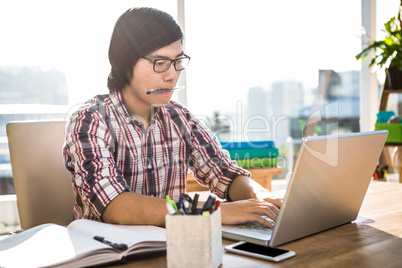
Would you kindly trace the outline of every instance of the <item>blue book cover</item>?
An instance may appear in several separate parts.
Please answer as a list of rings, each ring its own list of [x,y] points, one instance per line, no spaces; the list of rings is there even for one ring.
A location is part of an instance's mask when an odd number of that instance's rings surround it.
[[[236,149],[252,149],[271,148],[275,148],[275,142],[271,140],[266,140],[268,141],[258,141],[238,142],[221,142],[222,148],[227,150]]]
[[[259,149],[228,149],[228,151],[232,159],[236,159],[255,158],[263,158],[265,157],[274,158],[279,156],[279,153],[278,148],[263,148]]]

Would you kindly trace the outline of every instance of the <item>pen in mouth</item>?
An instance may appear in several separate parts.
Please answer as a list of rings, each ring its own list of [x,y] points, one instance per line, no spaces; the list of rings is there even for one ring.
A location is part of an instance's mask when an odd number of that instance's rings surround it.
[[[177,86],[175,87],[174,87],[170,89],[163,89],[157,88],[149,90],[151,91],[146,92],[147,94],[147,95],[159,93],[168,92],[177,90],[184,89],[184,86]]]

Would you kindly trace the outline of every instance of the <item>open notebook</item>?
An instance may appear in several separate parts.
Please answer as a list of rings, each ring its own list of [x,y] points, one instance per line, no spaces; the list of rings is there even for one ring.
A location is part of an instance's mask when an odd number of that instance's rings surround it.
[[[371,132],[363,132],[330,136],[320,136],[304,138],[293,171],[284,201],[274,228],[270,229],[253,228],[252,225],[222,225],[222,236],[227,239],[236,240],[241,240],[264,245],[276,246],[326,230],[352,221],[356,219],[368,187],[371,180],[388,135],[388,131],[375,131]]]
[[[80,220],[75,220],[66,227],[55,224],[43,224],[29,229],[0,241],[0,267],[84,267],[114,262],[124,261],[125,257],[135,254],[146,253],[166,250],[166,233],[164,228],[146,225],[116,225],[99,222],[91,220],[82,219]]]

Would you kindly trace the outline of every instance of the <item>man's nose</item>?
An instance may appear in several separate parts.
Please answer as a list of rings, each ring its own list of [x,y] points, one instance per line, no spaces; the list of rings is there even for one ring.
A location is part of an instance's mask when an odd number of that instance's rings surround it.
[[[180,73],[180,71],[176,71],[176,70],[173,63],[171,65],[165,73],[165,79],[168,81],[172,80],[177,79]]]

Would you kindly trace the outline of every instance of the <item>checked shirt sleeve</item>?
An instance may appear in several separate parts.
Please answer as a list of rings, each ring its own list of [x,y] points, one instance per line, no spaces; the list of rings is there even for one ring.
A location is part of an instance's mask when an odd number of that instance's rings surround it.
[[[69,124],[66,131],[66,142],[63,151],[66,167],[72,173],[73,188],[76,193],[76,201],[74,209],[74,214],[75,218],[83,218],[99,220],[105,207],[118,195],[122,192],[128,190],[128,186],[122,175],[121,171],[115,167],[115,161],[113,157],[113,138],[112,131],[109,127],[104,116],[100,113],[95,105],[83,110],[78,111],[71,116]]]
[[[239,167],[235,161],[231,160],[229,153],[221,147],[220,142],[212,132],[200,122],[193,117],[191,127],[191,137],[192,147],[190,155],[190,168],[193,171],[195,179],[200,183],[204,185],[209,185],[210,191],[221,198],[227,198],[227,192],[230,185],[235,178],[240,175],[250,176],[249,172]]]

